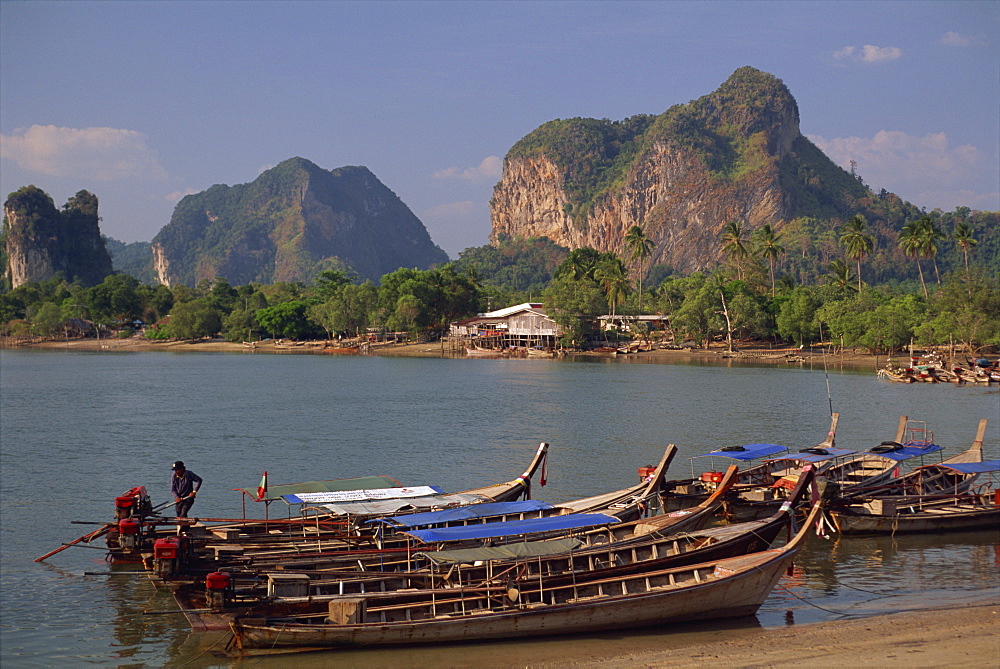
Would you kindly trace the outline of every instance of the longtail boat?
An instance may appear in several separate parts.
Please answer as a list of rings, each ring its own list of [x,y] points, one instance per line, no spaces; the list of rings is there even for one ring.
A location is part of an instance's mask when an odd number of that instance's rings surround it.
[[[175,598],[194,628],[224,629],[235,611],[240,611],[261,598],[254,584],[295,576],[302,595],[314,602],[326,595],[391,590],[416,587],[447,588],[486,584],[506,577],[510,570],[516,570],[522,578],[572,578],[575,573],[603,569],[606,575],[624,574],[637,569],[648,569],[654,564],[664,568],[738,555],[767,548],[788,521],[788,511],[783,509],[767,520],[701,530],[689,524],[703,511],[707,518],[719,500],[714,500],[703,509],[660,516],[650,520],[662,522],[634,524],[633,532],[623,537],[615,532],[620,526],[610,524],[607,535],[586,532],[569,537],[529,542],[516,542],[475,548],[416,551],[404,563],[372,565],[358,572],[305,564],[292,568],[286,563],[279,563],[273,571],[264,569],[245,573],[235,569],[230,572],[233,588],[228,604],[213,611],[205,610],[212,591],[200,586],[185,586],[174,591]],[[804,476],[797,496],[805,493],[812,479]],[[280,602],[289,603],[289,598],[280,598]]]
[[[697,620],[740,617],[754,614],[794,559],[821,510],[821,500],[815,500],[807,522],[784,547],[680,568],[644,570],[624,576],[607,576],[599,570],[575,574],[570,583],[547,583],[544,578],[511,579],[503,585],[474,588],[458,588],[453,592],[418,590],[340,597],[326,601],[326,611],[298,613],[291,610],[280,616],[258,617],[251,612],[232,623],[236,644],[240,649],[378,646],[575,634]]]
[[[933,433],[926,429],[926,423],[909,421],[908,416],[902,415],[899,420],[894,440],[885,441],[863,453],[859,453],[845,461],[830,466],[823,472],[827,479],[839,484],[841,494],[847,493],[854,489],[876,486],[900,475],[901,463],[910,461],[915,458],[920,458],[922,462],[925,456],[942,451],[942,447],[934,443]]]
[[[838,503],[830,511],[833,527],[842,534],[882,534],[933,533],[980,530],[1000,531],[1000,492],[987,485],[988,490],[978,494],[898,496],[886,496],[854,501],[849,504]],[[976,463],[959,463],[938,466],[964,475],[994,473],[1000,470],[1000,459]]]
[[[915,496],[942,494],[958,495],[967,492],[980,473],[975,471],[963,472],[952,465],[983,463],[983,440],[989,419],[982,419],[979,423],[976,435],[970,448],[938,463],[918,467],[907,473],[874,486],[858,486],[840,494],[842,498],[860,497]]]
[[[318,499],[362,499],[357,504],[366,504],[370,514],[343,515],[327,508],[310,517],[282,519],[248,519],[207,523],[191,519],[166,518],[152,513],[144,488],[134,488],[126,495],[142,490],[131,498],[119,497],[116,501],[117,525],[107,535],[107,546],[114,561],[141,561],[144,555],[151,561],[156,561],[156,541],[181,533],[185,535],[185,548],[167,551],[174,555],[185,555],[184,562],[194,561],[198,550],[208,541],[215,544],[239,542],[239,546],[285,544],[302,540],[343,539],[358,542],[356,523],[377,516],[435,507],[444,508],[476,503],[513,501],[522,496],[530,496],[531,478],[545,461],[550,444],[542,442],[538,447],[528,468],[519,477],[506,482],[450,494],[441,494],[439,489],[431,486],[399,487],[399,481],[384,475],[327,481],[274,485],[256,498],[266,503],[282,499],[290,503],[311,503]],[[177,575],[180,558],[171,556],[153,569],[162,575]],[[247,490],[235,489],[245,493],[244,499],[250,494]],[[124,509],[118,507],[126,502],[130,505]]]

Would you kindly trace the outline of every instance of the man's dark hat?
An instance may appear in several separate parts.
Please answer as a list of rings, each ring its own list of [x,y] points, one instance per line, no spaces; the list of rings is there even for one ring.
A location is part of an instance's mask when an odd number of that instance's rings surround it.
[[[185,466],[183,461],[177,460],[179,461],[174,462],[171,469],[176,470],[181,469],[185,469]]]

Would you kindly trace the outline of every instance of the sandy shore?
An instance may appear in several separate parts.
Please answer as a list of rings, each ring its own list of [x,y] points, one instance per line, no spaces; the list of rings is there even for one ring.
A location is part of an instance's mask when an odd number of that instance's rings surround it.
[[[752,630],[737,639],[678,648],[667,652],[637,653],[601,661],[601,666],[621,669],[637,667],[697,667],[710,663],[717,666],[732,667],[1000,667],[1000,601],[988,601],[964,607],[953,607],[788,627]]]
[[[24,348],[54,350],[123,352],[136,351],[195,352],[244,352],[286,354],[332,354],[323,350],[321,342],[305,342],[293,345],[276,346],[274,342],[262,342],[252,348],[218,339],[191,341],[155,341],[138,338],[123,339],[72,339],[68,340],[54,339],[26,342],[0,341],[0,348]],[[662,349],[631,354],[627,358],[628,362],[750,364],[764,364],[785,366],[802,364],[808,367],[820,367],[876,370],[885,365],[887,357],[848,353],[824,356],[820,351],[798,353],[806,362],[792,362],[783,358],[725,358],[722,347],[707,349],[668,350]],[[420,357],[464,357],[451,351],[447,342],[425,342],[421,343],[375,345],[369,353],[373,355]]]

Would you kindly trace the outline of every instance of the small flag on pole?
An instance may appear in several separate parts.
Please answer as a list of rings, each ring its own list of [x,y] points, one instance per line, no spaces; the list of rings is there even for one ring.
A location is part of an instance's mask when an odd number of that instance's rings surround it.
[[[256,502],[263,501],[266,496],[267,492],[267,471],[265,471],[258,487],[257,496]]]

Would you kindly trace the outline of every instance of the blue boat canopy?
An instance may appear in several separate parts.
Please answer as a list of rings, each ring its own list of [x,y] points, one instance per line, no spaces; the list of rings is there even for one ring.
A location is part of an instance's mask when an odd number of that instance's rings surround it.
[[[812,452],[804,451],[792,453],[774,458],[771,460],[787,460],[800,461],[814,463],[821,462],[849,455],[855,454],[857,451],[846,449],[816,447],[813,449],[809,449],[818,452]]]
[[[1000,471],[1000,460],[988,460],[983,462],[963,463],[959,463],[948,465],[941,464],[928,466],[935,466],[942,467],[966,474],[971,474],[984,473],[996,471]]]
[[[905,445],[901,448],[891,451],[876,453],[868,451],[875,455],[899,462],[918,457],[942,451],[944,447],[934,444],[926,444],[928,445],[916,446]]]
[[[483,503],[454,508],[382,518],[366,521],[370,524],[380,523],[397,528],[412,528],[487,517],[536,511],[553,508],[551,504],[538,500],[521,500],[523,501]]]
[[[744,461],[748,461],[780,453],[788,450],[787,448],[776,444],[757,443],[738,446],[728,447],[697,456],[694,458],[709,457],[724,457]]]
[[[544,532],[593,527],[614,524],[621,522],[619,518],[610,515],[593,513],[594,514],[570,514],[533,519],[503,522],[495,522],[463,526],[404,531],[402,533],[426,543],[459,541],[463,540],[505,537]]]

